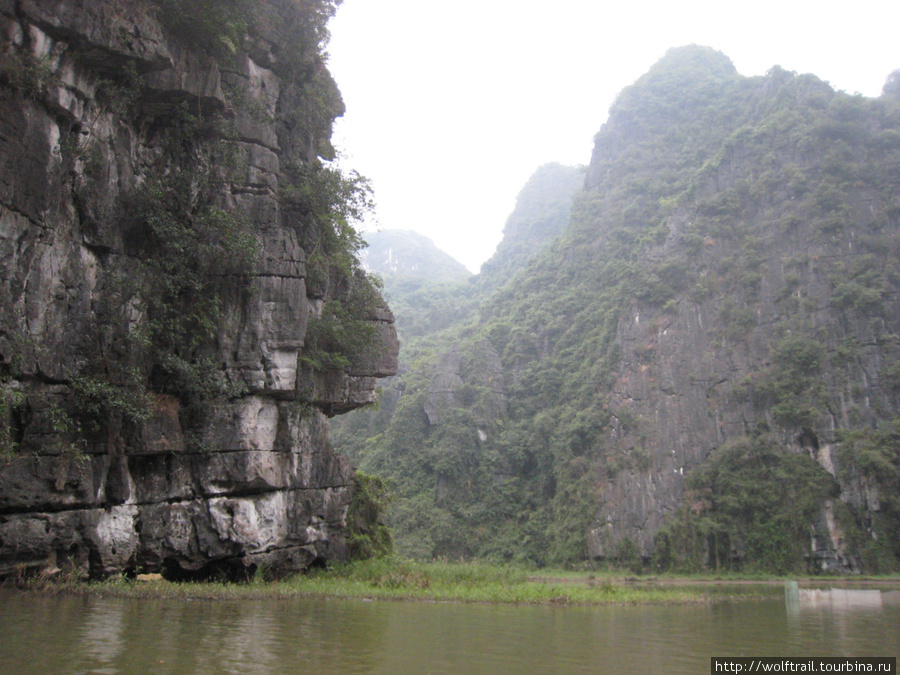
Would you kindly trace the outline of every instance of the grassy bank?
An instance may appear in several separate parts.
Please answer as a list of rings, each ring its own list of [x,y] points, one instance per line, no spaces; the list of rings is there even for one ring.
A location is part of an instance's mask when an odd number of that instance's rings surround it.
[[[133,598],[233,600],[244,599],[285,599],[307,597],[407,600],[442,602],[466,602],[553,605],[660,604],[706,603],[710,597],[701,590],[670,585],[648,585],[627,583],[609,576],[582,574],[580,578],[569,575],[562,577],[552,573],[537,579],[534,570],[475,563],[416,562],[387,558],[340,565],[279,581],[254,580],[244,584],[211,582],[195,583],[172,583],[161,580],[142,581],[119,578],[93,583],[70,579],[34,580],[29,587],[47,593],[73,593]]]
[[[278,581],[264,581],[261,576],[246,583],[199,582],[177,583],[164,581],[155,574],[151,580],[116,578],[100,582],[61,578],[31,580],[28,587],[42,593],[68,593],[129,598],[187,600],[287,599],[309,597],[404,600],[434,602],[464,602],[549,605],[679,604],[711,602],[724,597],[722,587],[728,587],[728,597],[734,597],[733,588],[753,584],[782,585],[786,577],[752,574],[683,576],[669,575],[634,577],[620,571],[537,570],[475,562],[461,563],[405,561],[393,557],[339,565]],[[883,577],[795,577],[799,581],[810,585],[875,583],[900,586],[900,576]],[[736,597],[747,599],[761,596],[748,588]]]

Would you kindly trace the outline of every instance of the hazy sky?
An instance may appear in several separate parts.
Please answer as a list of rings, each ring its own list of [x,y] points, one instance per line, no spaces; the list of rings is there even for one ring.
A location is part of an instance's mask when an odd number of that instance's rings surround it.
[[[537,167],[545,163],[586,164],[590,158],[593,137],[603,124],[615,95],[649,69],[669,48],[694,43],[713,47],[728,55],[742,75],[761,75],[774,65],[802,73],[812,73],[845,91],[877,97],[889,73],[900,67],[900,1],[887,0],[828,3],[760,0],[746,3],[688,0],[663,2],[567,0],[345,0],[331,23],[330,68],[344,96],[347,112],[336,128],[335,138],[343,163],[373,180],[379,229],[412,229],[422,233],[475,272],[493,252],[520,188]]]

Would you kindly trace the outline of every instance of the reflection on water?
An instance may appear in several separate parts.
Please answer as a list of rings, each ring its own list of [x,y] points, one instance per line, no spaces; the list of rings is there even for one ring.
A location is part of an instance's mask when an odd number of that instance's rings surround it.
[[[117,673],[115,664],[119,661],[126,646],[122,635],[125,625],[125,606],[121,604],[102,604],[94,607],[91,613],[91,621],[81,623],[81,633],[78,642],[87,660],[97,665],[92,672],[103,673]]]
[[[800,601],[800,589],[772,596],[748,601],[724,601],[698,606],[636,607],[547,607],[321,600],[214,602],[116,600],[100,598],[51,598],[0,590],[0,669],[22,673],[70,672],[85,673],[288,673],[307,671],[353,673],[641,672],[708,673],[710,656],[898,656],[897,628],[900,624],[900,606],[881,593],[879,606],[855,601],[864,596],[816,595],[817,601]]]
[[[787,581],[785,585],[785,600],[788,613],[795,613],[805,610],[813,610],[826,609],[833,612],[839,612],[862,609],[880,610],[884,607],[881,589],[806,588],[800,589],[797,581]]]
[[[797,581],[785,583],[785,606],[790,629],[796,634],[806,636],[819,635],[833,645],[837,655],[877,656],[882,653],[886,656],[894,656],[900,643],[897,638],[900,627],[900,605],[895,601],[899,592],[874,589],[813,588],[799,588]],[[886,637],[886,641],[867,640],[864,634],[868,629]],[[883,627],[888,627],[889,631],[886,636]]]

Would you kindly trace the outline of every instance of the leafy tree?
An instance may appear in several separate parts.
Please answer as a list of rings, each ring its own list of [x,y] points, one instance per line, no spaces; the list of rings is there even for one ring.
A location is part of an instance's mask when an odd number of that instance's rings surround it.
[[[886,80],[882,90],[882,97],[900,101],[900,70],[895,70],[890,74]]]

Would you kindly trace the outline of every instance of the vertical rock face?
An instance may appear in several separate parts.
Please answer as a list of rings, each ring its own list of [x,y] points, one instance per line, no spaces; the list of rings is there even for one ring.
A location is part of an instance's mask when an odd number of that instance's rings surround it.
[[[376,379],[396,372],[397,343],[391,313],[362,273],[354,272],[344,216],[328,181],[342,179],[327,166],[331,122],[343,110],[339,95],[320,57],[327,11],[320,4],[275,0],[259,3],[247,29],[211,3],[32,1],[0,2],[0,389],[0,575],[70,566],[97,576],[130,570],[167,570],[173,574],[209,571],[218,565],[263,566],[275,573],[300,570],[319,560],[347,557],[345,516],[353,492],[354,470],[328,443],[326,417],[373,401]],[[311,329],[335,335],[334,315],[359,335],[353,346],[309,338]]]
[[[600,492],[595,524],[587,537],[590,556],[609,556],[626,540],[647,558],[655,552],[657,533],[690,506],[682,522],[703,521],[714,530],[716,517],[757,524],[729,531],[730,546],[708,537],[705,563],[718,566],[720,559],[752,560],[747,542],[756,535],[774,549],[775,529],[767,519],[777,500],[800,502],[799,494],[819,479],[821,486],[795,529],[798,540],[783,543],[812,570],[859,572],[866,547],[891,533],[893,525],[859,483],[867,483],[856,437],[885,438],[897,417],[897,390],[893,379],[898,357],[897,196],[894,148],[898,110],[887,101],[847,97],[812,76],[799,76],[775,68],[758,80],[738,78],[725,58],[688,48],[672,53],[620,99],[597,139],[585,189],[600,205],[580,233],[603,246],[615,246],[616,226],[654,223],[635,258],[641,268],[614,329],[618,362],[605,408],[611,418],[600,439],[608,458],[620,460]],[[655,204],[636,191],[621,189],[628,153],[645,161],[673,196]],[[658,84],[677,56],[690,87],[681,87],[681,99]],[[819,478],[778,476],[776,465],[818,465]],[[761,103],[743,110],[716,107],[715,92],[722,101],[745,96]],[[730,480],[755,466],[751,483],[733,482],[725,494],[726,462]],[[746,495],[763,484],[768,494],[752,508]],[[728,498],[744,499],[744,514],[725,505]],[[887,459],[882,479],[888,485],[896,468]],[[692,182],[681,182],[693,162],[696,169]],[[704,120],[702,130],[689,124],[692,115]],[[659,186],[646,185],[643,193],[655,197]],[[707,153],[701,166],[688,152]],[[665,74],[674,85],[678,71]]]

